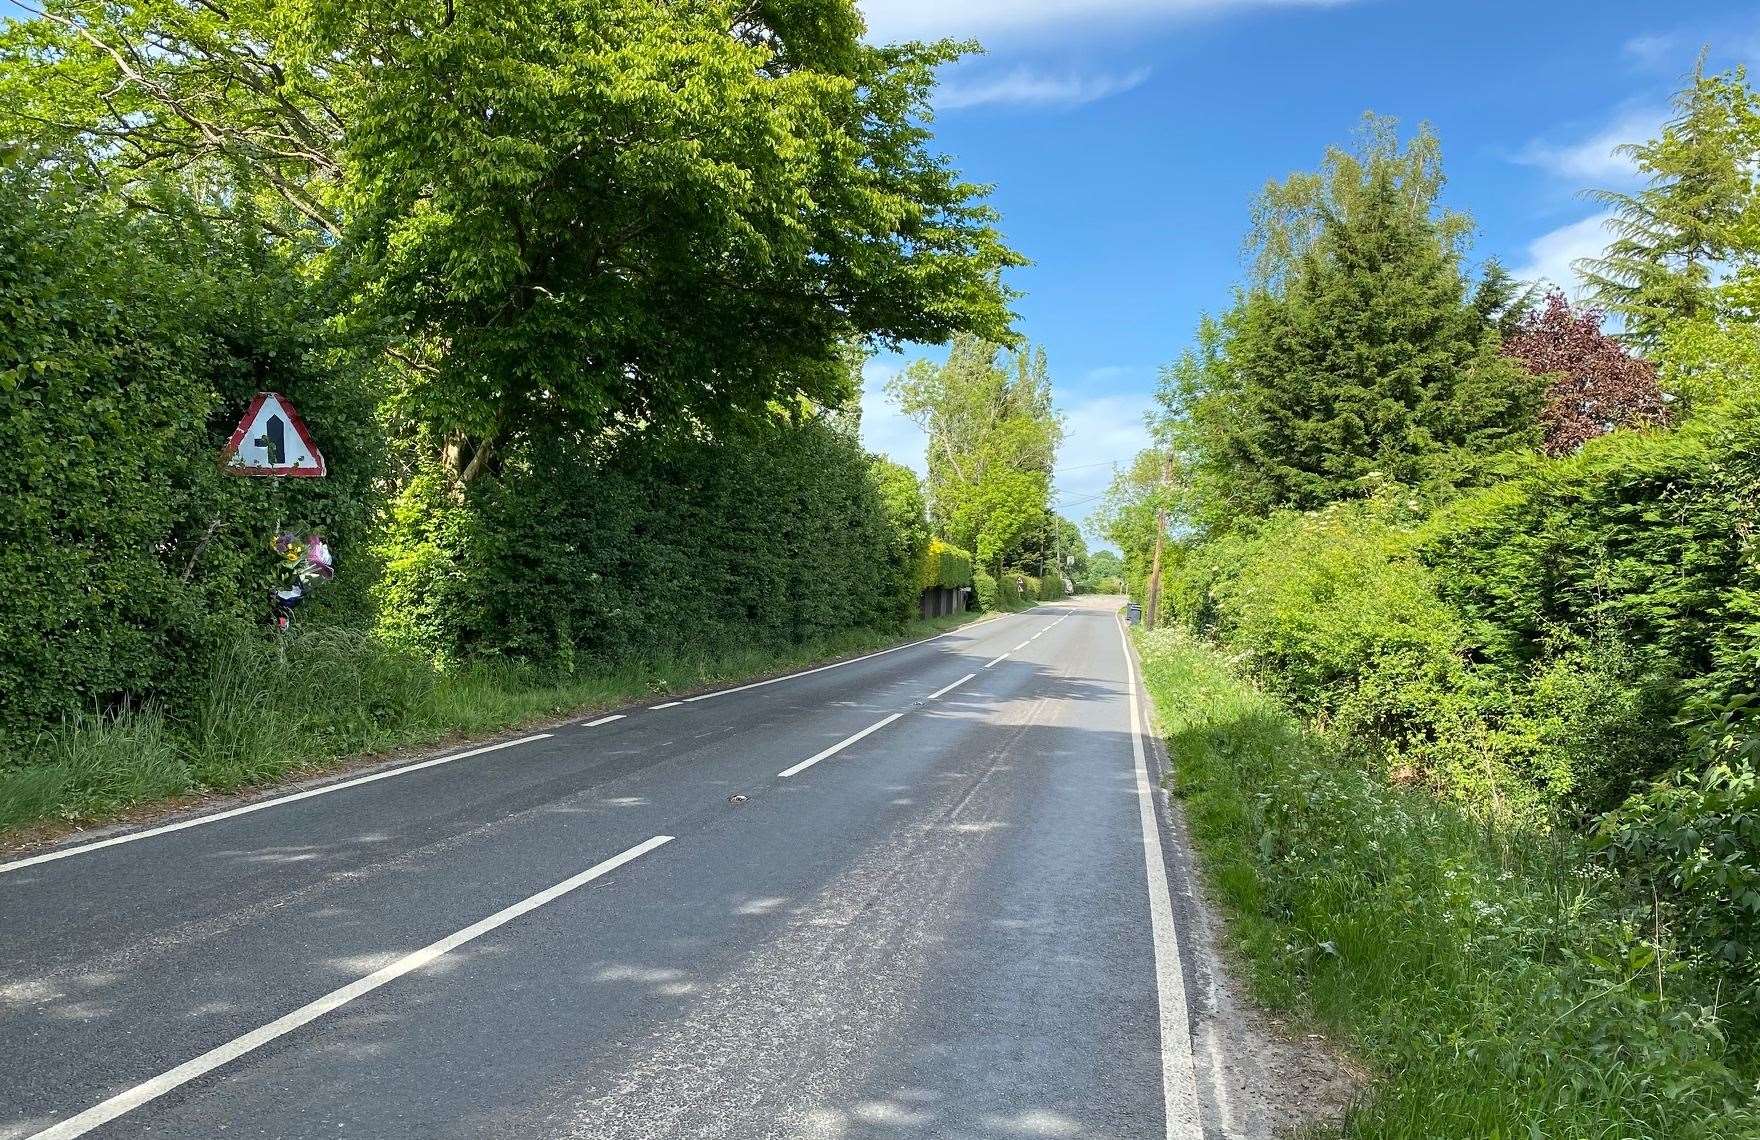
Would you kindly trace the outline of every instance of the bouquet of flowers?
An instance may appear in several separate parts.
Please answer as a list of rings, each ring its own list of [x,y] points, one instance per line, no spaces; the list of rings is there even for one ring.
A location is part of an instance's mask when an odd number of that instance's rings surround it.
[[[320,535],[314,533],[303,537],[291,532],[283,532],[272,537],[270,545],[278,560],[278,583],[271,591],[273,619],[278,629],[286,630],[291,622],[292,611],[317,585],[334,577],[334,566],[332,554]]]

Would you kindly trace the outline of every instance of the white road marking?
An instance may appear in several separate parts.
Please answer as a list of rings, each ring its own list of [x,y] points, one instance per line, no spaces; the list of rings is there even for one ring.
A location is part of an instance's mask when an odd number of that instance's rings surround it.
[[[1009,652],[1017,652],[1026,648],[1029,646],[1031,639],[1030,639],[1019,644]]]
[[[1005,660],[1009,657],[1009,653],[1005,653],[1000,656],[992,660],[983,667],[987,669]]]
[[[666,702],[655,706],[650,706],[650,711],[659,711],[681,705],[683,702],[678,700]]]
[[[93,851],[223,820],[467,758],[552,737],[552,733],[539,733],[513,740],[488,745],[441,757],[250,804],[216,813],[15,860],[0,864],[0,874]],[[694,696],[652,707],[657,710],[758,688],[887,655],[961,633],[1009,615],[998,614],[934,636],[859,657],[737,687]],[[620,718],[620,714],[584,725],[590,727]]]
[[[557,899],[674,839],[663,835],[652,838],[369,974],[261,1027],[213,1049],[189,1061],[35,1134],[30,1140],[72,1140],[305,1025],[342,1006],[436,960],[463,945]]]
[[[612,714],[585,723],[580,727],[590,728],[599,726],[619,720],[624,719],[626,714]]]
[[[745,685],[684,698],[682,702],[691,703],[741,692],[811,675],[919,646],[943,638],[966,632],[979,626],[1009,615],[998,614],[928,638],[842,661]]]
[[[1162,1046],[1163,1087],[1166,1136],[1171,1140],[1188,1140],[1202,1135],[1187,1000],[1161,841],[1143,742],[1136,670],[1124,626],[1118,622],[1126,666],[1131,734],[1148,882]]]
[[[791,777],[824,760],[897,720],[905,714],[901,713],[892,714],[860,731],[829,747],[815,755],[779,773],[779,778]]]
[[[0,864],[0,874],[88,852],[199,826],[362,785],[551,737],[552,733],[539,733],[375,773],[245,805],[224,811],[41,854]]]
[[[926,700],[932,700],[937,699],[975,677],[976,673],[969,673],[959,679],[933,693]]]

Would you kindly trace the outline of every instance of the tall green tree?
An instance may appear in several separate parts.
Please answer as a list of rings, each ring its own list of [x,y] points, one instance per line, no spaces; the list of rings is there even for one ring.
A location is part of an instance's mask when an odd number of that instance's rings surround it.
[[[1087,546],[1078,524],[1052,511],[1047,511],[1037,524],[1029,528],[1002,555],[1004,564],[1018,567],[1035,576],[1056,574],[1074,578],[1087,570]]]
[[[1626,337],[1643,348],[1655,348],[1672,324],[1699,320],[1715,311],[1713,296],[1718,274],[1736,260],[1752,259],[1760,251],[1743,247],[1738,240],[1755,207],[1755,155],[1760,152],[1760,107],[1741,70],[1715,75],[1704,75],[1701,63],[1688,87],[1675,97],[1675,114],[1656,139],[1619,148],[1649,180],[1647,187],[1632,193],[1601,191],[1595,195],[1614,212],[1613,239],[1603,255],[1581,263],[1596,302],[1624,318]]]
[[[1613,211],[1613,239],[1603,255],[1580,263],[1597,304],[1622,318],[1625,339],[1657,363],[1662,383],[1691,408],[1751,382],[1760,365],[1760,185],[1754,161],[1760,153],[1760,101],[1742,69],[1707,76],[1700,65],[1688,86],[1675,97],[1675,114],[1656,139],[1622,148],[1648,178],[1646,187],[1633,193],[1602,191],[1596,196]]]
[[[1250,267],[1249,286],[1280,293],[1303,258],[1330,225],[1348,224],[1368,210],[1386,210],[1389,203],[1378,200],[1372,188],[1382,179],[1398,190],[1393,206],[1413,222],[1428,225],[1449,250],[1462,255],[1473,224],[1466,215],[1438,207],[1438,198],[1445,184],[1440,141],[1427,124],[1422,124],[1403,148],[1399,141],[1397,119],[1366,112],[1359,124],[1352,147],[1328,146],[1318,170],[1294,172],[1281,181],[1270,180],[1252,205],[1252,223],[1245,245]]]
[[[1158,545],[1165,556],[1170,536],[1170,523],[1189,507],[1189,486],[1182,472],[1175,470],[1169,450],[1160,447],[1141,450],[1126,468],[1117,473],[1089,521],[1090,528],[1101,538],[1119,548],[1122,563],[1121,572],[1133,597],[1147,599]],[[1150,609],[1151,622],[1157,611]]]
[[[1351,164],[1333,162],[1327,178],[1310,184],[1312,224],[1300,243],[1287,243],[1288,265],[1242,293],[1229,314],[1201,326],[1197,346],[1163,374],[1158,426],[1191,478],[1200,525],[1215,528],[1285,507],[1304,509],[1369,494],[1381,483],[1421,484],[1458,481],[1496,452],[1537,442],[1538,381],[1498,354],[1499,335],[1514,289],[1506,274],[1494,272],[1475,290],[1462,273],[1457,219],[1435,207],[1441,179],[1426,153],[1401,154],[1391,137],[1377,132],[1369,138],[1370,149]]]
[[[939,535],[976,554],[982,566],[993,567],[997,559],[1032,533],[1048,516],[1053,466],[1063,427],[1053,405],[1051,382],[1044,351],[1025,348],[1005,354],[999,345],[964,335],[956,338],[944,364],[918,360],[889,384],[890,397],[928,436],[928,487],[930,516]]]
[[[802,397],[835,406],[849,393],[843,346],[943,341],[957,331],[1002,339],[1012,319],[998,271],[1020,261],[1001,241],[983,194],[928,146],[934,70],[967,50],[957,43],[868,45],[854,0],[684,0],[490,0],[484,3],[148,0],[119,4],[47,0],[39,13],[0,34],[0,114],[8,131],[92,166],[118,194],[145,205],[170,186],[214,213],[248,213],[308,255],[310,272],[332,283],[340,313],[377,334],[410,371],[394,406],[466,480],[492,468],[506,444],[528,435],[625,425],[696,432]]]

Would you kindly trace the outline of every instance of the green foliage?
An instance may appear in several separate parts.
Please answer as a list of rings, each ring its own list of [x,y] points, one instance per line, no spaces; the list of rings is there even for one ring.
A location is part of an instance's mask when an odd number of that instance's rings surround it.
[[[26,735],[70,715],[100,715],[160,698],[181,702],[194,692],[216,640],[262,620],[273,562],[266,546],[278,526],[320,529],[339,553],[343,576],[330,601],[355,597],[369,566],[361,541],[372,517],[371,483],[382,470],[383,443],[371,421],[370,372],[345,351],[324,347],[308,299],[253,231],[206,224],[188,214],[127,214],[90,201],[88,187],[0,172],[0,305],[7,334],[0,337],[0,466],[0,572],[9,584],[0,599],[0,733]],[[221,474],[218,453],[252,393],[265,387],[281,391],[300,407],[331,464],[332,478],[276,485]]]
[[[920,481],[913,471],[900,464],[876,456],[870,458],[870,473],[890,534],[890,542],[884,558],[894,580],[891,587],[901,614],[914,617],[920,595],[928,586],[923,583],[924,564],[930,553],[931,539]],[[859,439],[859,430],[850,434],[849,438]],[[969,584],[969,565],[966,579],[957,585]]]
[[[896,631],[910,614],[929,537],[922,494],[910,473],[871,465],[848,433],[853,356],[863,346],[1010,334],[1000,270],[1013,263],[983,196],[931,148],[927,122],[935,70],[964,52],[957,44],[869,46],[850,0],[680,6],[559,0],[514,6],[143,3],[108,6],[56,0],[0,29],[0,115],[8,141],[0,195],[0,443],[12,458],[0,475],[0,568],[16,585],[0,602],[0,768],[25,763],[38,801],[77,811],[180,782],[226,787],[285,769],[275,733],[325,754],[328,737],[368,747],[372,722],[424,704],[436,660],[455,678],[480,668],[540,669],[547,677],[673,657],[723,661]],[[372,672],[341,705],[314,691],[310,727],[237,712],[256,703],[302,708],[301,675],[257,667],[273,532],[320,529],[340,557],[341,577],[299,613],[299,626],[377,627],[328,663]],[[299,405],[330,462],[329,479],[278,483],[224,477],[214,459],[245,399],[271,387]],[[180,740],[185,771],[106,791],[85,739],[119,740],[147,723],[120,714],[151,706]],[[936,580],[968,579],[957,554],[937,552]],[[416,687],[372,698],[376,677]],[[64,761],[38,739],[73,742]]]
[[[1022,350],[999,364],[999,346],[970,337],[958,337],[942,365],[919,360],[889,384],[891,399],[929,435],[929,494],[931,518],[938,533],[962,547],[974,551],[980,564],[993,567],[1004,552],[1020,543],[1048,517],[1052,470],[1062,435],[1062,422],[1053,409],[1051,384],[1043,351]]]
[[[1649,183],[1636,193],[1602,192],[1598,196],[1614,213],[1613,238],[1603,256],[1584,262],[1593,296],[1600,305],[1623,317],[1627,337],[1647,351],[1663,350],[1663,377],[1692,401],[1720,394],[1715,378],[1671,360],[1682,328],[1707,332],[1745,317],[1752,337],[1752,309],[1742,313],[1723,304],[1717,281],[1760,270],[1760,191],[1751,157],[1760,150],[1760,103],[1741,69],[1718,75],[1705,75],[1701,65],[1675,101],[1675,114],[1657,139],[1623,148]]]
[[[1506,670],[1541,659],[1562,643],[1612,637],[1629,647],[1641,671],[1717,700],[1751,690],[1756,647],[1756,588],[1748,525],[1760,493],[1760,400],[1752,397],[1722,406],[1671,433],[1617,434],[1591,443],[1574,457],[1553,461],[1531,460],[1509,481],[1445,507],[1427,527],[1421,550],[1449,603],[1465,617],[1481,657]]]
[[[1124,562],[1117,553],[1109,550],[1099,550],[1092,555],[1076,581],[1077,593],[1117,594],[1126,592],[1124,577]]]
[[[1231,675],[1221,658],[1170,629],[1142,636],[1143,674],[1167,734],[1177,785],[1209,882],[1229,914],[1229,934],[1261,999],[1333,1030],[1368,1056],[1383,1079],[1348,1115],[1343,1132],[1351,1137],[1747,1137],[1760,1129],[1753,1057],[1729,1036],[1740,1014],[1711,979],[1695,971],[1670,931],[1632,920],[1632,898],[1587,861],[1580,843],[1557,834],[1491,825],[1428,793],[1389,785],[1338,751],[1335,736],[1307,731],[1272,698]]]
[[[1012,612],[1031,606],[1039,593],[1037,580],[1014,571],[1009,571],[997,577],[980,570],[975,573],[975,592],[980,610],[987,612]]]
[[[1312,509],[1335,501],[1367,497],[1383,484],[1452,486],[1468,479],[1495,453],[1536,443],[1541,382],[1498,354],[1502,314],[1513,290],[1505,274],[1492,273],[1475,294],[1461,275],[1458,222],[1434,206],[1441,179],[1427,134],[1402,156],[1389,126],[1380,125],[1365,157],[1346,162],[1335,152],[1325,179],[1302,192],[1316,199],[1299,210],[1301,239],[1264,237],[1266,249],[1288,248],[1270,286],[1248,289],[1221,320],[1204,322],[1195,347],[1163,375],[1157,433],[1171,445],[1186,485],[1186,514],[1202,530],[1219,530],[1281,508]],[[1260,207],[1282,217],[1292,208],[1274,203]]]
[[[380,597],[385,632],[396,641],[448,659],[513,658],[568,668],[576,660],[600,665],[717,650],[731,645],[789,646],[850,629],[894,630],[902,623],[897,582],[915,570],[875,556],[898,545],[860,447],[819,421],[761,426],[716,442],[658,441],[635,434],[616,441],[592,461],[574,447],[533,447],[506,455],[501,476],[462,487],[439,470],[415,478],[399,502],[382,549],[386,571]]]
[[[1181,508],[1182,493],[1171,454],[1158,448],[1140,451],[1125,470],[1117,472],[1089,522],[1096,534],[1119,547],[1122,557],[1117,572],[1124,579],[1132,596],[1143,600],[1158,529],[1165,541],[1167,520]]]
[[[1086,543],[1077,524],[1051,511],[1047,511],[1037,523],[1024,529],[1014,542],[1000,552],[1003,563],[1025,569],[1039,576],[1054,574],[1065,576],[1079,576],[1085,573],[1087,561]]]
[[[1185,546],[1169,559],[1167,605],[1179,623],[1228,644],[1258,680],[1336,738],[1337,746],[1399,782],[1422,781],[1481,817],[1537,827],[1578,825],[1617,808],[1599,827],[1605,855],[1646,901],[1652,889],[1695,968],[1723,971],[1731,992],[1752,987],[1753,960],[1731,949],[1751,934],[1747,896],[1760,851],[1747,820],[1746,730],[1730,720],[1760,686],[1760,628],[1749,525],[1760,486],[1760,406],[1745,398],[1711,408],[1674,432],[1616,433],[1562,459],[1532,458],[1511,469],[1507,481],[1424,513],[1416,500],[1343,505],[1307,515],[1280,513],[1256,528]],[[1681,723],[1718,724],[1723,728],[1687,739]]]
[[[1168,560],[1164,606],[1189,629],[1224,639],[1254,676],[1306,715],[1333,726],[1378,769],[1398,780],[1419,780],[1468,804],[1534,814],[1540,798],[1533,782],[1521,779],[1482,707],[1497,698],[1464,665],[1465,628],[1442,601],[1430,576],[1413,556],[1410,530],[1389,520],[1387,507],[1342,503],[1315,515],[1276,514],[1259,530],[1191,548]]]
[[[919,592],[933,588],[960,589],[972,584],[973,562],[970,553],[934,538],[925,548],[917,566],[916,584]]]
[[[413,5],[401,0],[190,5],[162,0],[108,6],[49,0],[41,17],[11,23],[0,37],[0,103],[10,131],[93,169],[124,196],[151,178],[178,186],[213,212],[250,217],[333,283],[348,318],[411,363],[398,407],[468,482],[524,440],[637,419],[654,430],[726,425],[800,396],[835,405],[849,392],[844,345],[942,341],[956,331],[1006,338],[1011,320],[999,272],[1021,259],[1003,245],[982,188],[965,181],[931,146],[927,122],[936,69],[964,53],[957,43],[868,45],[853,0],[654,5],[646,0],[540,0],[521,4]]]
[[[1714,715],[1696,725],[1692,739],[1697,765],[1684,766],[1598,822],[1596,841],[1638,890],[1653,889],[1653,900],[1699,960],[1726,973],[1737,983],[1732,998],[1746,1012],[1750,1030],[1760,1027],[1760,1011],[1753,1005],[1760,996],[1760,778],[1756,772],[1756,756],[1760,756],[1760,736],[1753,731],[1753,695],[1744,694],[1725,703]]]
[[[1252,267],[1251,282],[1254,287],[1279,293],[1288,285],[1303,257],[1313,249],[1328,228],[1383,208],[1374,187],[1383,182],[1402,188],[1402,206],[1414,223],[1433,226],[1446,248],[1460,254],[1472,229],[1471,218],[1435,207],[1444,184],[1440,141],[1427,124],[1422,124],[1402,151],[1395,119],[1370,113],[1363,116],[1353,147],[1328,147],[1318,172],[1293,172],[1285,181],[1269,181],[1253,204],[1252,229],[1245,243]]]

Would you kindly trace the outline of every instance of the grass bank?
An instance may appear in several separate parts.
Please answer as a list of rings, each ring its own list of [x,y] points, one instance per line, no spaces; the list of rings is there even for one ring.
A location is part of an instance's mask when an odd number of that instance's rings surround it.
[[[1229,916],[1230,941],[1259,999],[1324,1027],[1355,1049],[1380,1075],[1375,1087],[1343,1124],[1352,1137],[1635,1138],[1755,1137],[1760,1134],[1752,1015],[1720,1004],[1672,954],[1667,931],[1650,929],[1575,838],[1489,823],[1419,790],[1395,787],[1343,759],[1341,750],[1235,674],[1223,656],[1171,629],[1140,635],[1145,680],[1168,740],[1176,782],[1210,887]]]
[[[339,762],[401,748],[481,736],[586,711],[789,671],[930,636],[988,615],[965,614],[913,622],[902,634],[861,631],[788,648],[730,647],[686,658],[557,676],[510,665],[477,664],[449,669],[389,649],[367,634],[344,630],[307,629],[284,641],[242,640],[216,665],[197,705],[176,719],[153,707],[118,717],[83,717],[0,757],[0,840],[21,827],[100,823],[156,801],[209,792],[233,792],[312,774]]]

